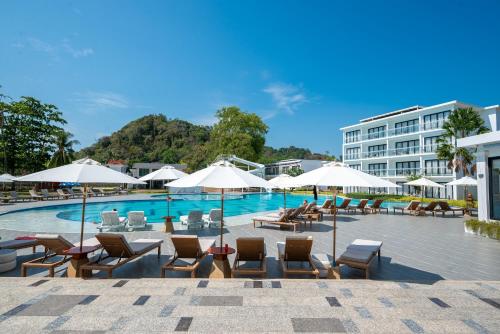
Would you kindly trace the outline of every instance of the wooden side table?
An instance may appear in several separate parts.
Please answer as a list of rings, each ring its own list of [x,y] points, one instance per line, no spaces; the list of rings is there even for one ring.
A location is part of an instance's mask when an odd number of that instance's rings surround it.
[[[72,278],[76,277],[80,277],[80,266],[88,263],[89,261],[88,254],[93,252],[101,248],[99,244],[98,246],[83,246],[81,250],[79,246],[74,247],[67,250],[64,253],[67,255],[73,256],[72,257],[69,264],[67,270],[67,276]],[[92,272],[85,269],[82,273],[82,278],[88,278],[92,276]]]
[[[225,247],[211,247],[208,252],[213,255],[213,259],[212,268],[210,273],[209,278],[231,278],[231,269],[227,255],[235,253],[235,248],[228,247],[226,251]]]

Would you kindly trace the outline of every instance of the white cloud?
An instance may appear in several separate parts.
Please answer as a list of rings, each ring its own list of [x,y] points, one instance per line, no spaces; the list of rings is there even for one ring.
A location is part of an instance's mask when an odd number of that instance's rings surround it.
[[[64,40],[62,45],[62,49],[66,52],[73,56],[75,58],[85,57],[94,54],[94,52],[92,48],[86,48],[76,49],[70,45],[70,44],[68,40]]]
[[[80,48],[76,48],[71,45],[71,41],[67,38],[63,39],[61,43],[53,44],[47,42],[37,38],[30,37],[23,41],[19,41],[15,42],[12,46],[16,48],[23,48],[28,47],[36,51],[41,52],[48,54],[57,59],[61,53],[68,54],[75,58],[86,57],[94,54],[94,50],[90,47]]]
[[[131,106],[127,98],[122,95],[116,93],[110,92],[88,92],[84,93],[77,93],[75,98],[71,99],[71,101],[78,104],[83,111],[91,113],[92,112],[110,109],[127,109]]]
[[[308,102],[307,96],[301,87],[283,83],[272,83],[267,86],[263,91],[271,96],[274,102],[277,109],[287,112],[289,114],[293,114],[298,107],[302,104]]]

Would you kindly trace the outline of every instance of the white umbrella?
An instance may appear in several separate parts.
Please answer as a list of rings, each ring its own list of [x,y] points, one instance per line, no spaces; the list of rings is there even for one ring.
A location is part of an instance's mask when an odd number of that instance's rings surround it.
[[[431,187],[444,188],[444,186],[426,178],[422,177],[421,178],[408,182],[407,182],[404,184],[415,186],[421,186],[422,188],[422,198],[424,197],[424,193],[425,187]]]
[[[467,176],[458,179],[450,182],[446,184],[452,186],[464,186],[465,197],[466,201],[466,205],[467,207],[469,206],[469,202],[467,199],[468,190],[467,187],[470,186],[477,186],[477,180],[471,177]],[[472,201],[472,196],[471,199]]]
[[[275,188],[283,189],[284,205],[284,209],[286,209],[286,189],[298,187],[303,185],[297,183],[296,178],[291,176],[287,174],[280,174],[280,175],[268,181],[271,185]]]
[[[0,176],[0,183],[11,183],[13,182],[12,179],[2,176]]]
[[[221,189],[221,214],[220,247],[223,247],[223,226],[224,204],[224,189],[245,188],[253,187],[266,188],[270,188],[271,187],[267,181],[248,172],[241,170],[226,160],[222,160],[208,166],[208,167],[167,184],[167,186],[180,188],[197,187],[204,187]]]
[[[143,184],[145,183],[132,177],[103,166],[90,159],[84,159],[79,162],[74,162],[70,164],[54,168],[49,169],[17,178],[16,181],[25,182],[59,182],[80,183],[84,185],[82,205],[82,217],[80,243],[80,248],[82,248],[83,242],[84,223],[87,192],[87,188],[88,184]]]
[[[4,174],[0,175],[0,178],[7,179],[13,181],[17,178],[12,175],[7,173]]]
[[[306,173],[300,175],[296,177],[296,182],[300,184],[318,186],[343,187],[377,187],[397,188],[399,186],[391,182],[349,167],[348,165],[340,162],[330,162],[321,167]],[[333,259],[335,265],[336,251],[336,192],[334,189],[333,206],[334,204],[333,225]]]

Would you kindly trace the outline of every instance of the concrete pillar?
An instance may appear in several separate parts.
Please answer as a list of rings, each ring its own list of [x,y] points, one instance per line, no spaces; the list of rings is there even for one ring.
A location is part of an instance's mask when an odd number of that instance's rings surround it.
[[[488,152],[480,147],[476,155],[477,159],[477,180],[478,184],[477,189],[478,213],[478,219],[481,220],[489,221],[490,217],[489,184],[488,161]]]

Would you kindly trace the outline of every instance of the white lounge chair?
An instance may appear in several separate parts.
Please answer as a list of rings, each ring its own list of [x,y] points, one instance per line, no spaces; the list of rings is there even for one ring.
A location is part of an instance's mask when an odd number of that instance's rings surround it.
[[[211,209],[208,215],[204,216],[203,219],[208,225],[209,228],[220,228],[221,224],[221,209]]]
[[[44,198],[47,199],[57,199],[59,196],[60,195],[49,193],[50,192],[46,189],[41,189],[41,193]]]
[[[70,194],[65,193],[62,189],[57,189],[57,194],[58,194],[60,198],[64,199],[68,199],[70,198]]]
[[[194,210],[189,212],[188,216],[182,216],[180,217],[181,221],[181,223],[187,225],[188,230],[189,229],[196,228],[203,228],[204,224],[203,217],[203,212],[198,210]]]
[[[29,190],[30,195],[32,199],[37,200],[43,200],[44,198],[45,197],[39,194],[34,190]]]
[[[145,211],[130,211],[129,213],[128,211],[127,227],[129,231],[138,230],[143,230],[147,228],[147,217],[145,217],[144,212]]]
[[[98,229],[100,232],[107,231],[105,232],[114,231],[120,231],[124,230],[126,221],[126,217],[119,217],[117,212],[115,211],[105,211],[101,213],[101,223]]]
[[[360,239],[356,239],[349,245],[344,253],[340,257],[337,261],[336,261],[338,265],[343,264],[347,266],[364,270],[366,279],[370,278],[369,277],[369,268],[372,261],[378,256],[379,262],[380,260],[381,248],[383,243],[380,241],[376,241]]]

